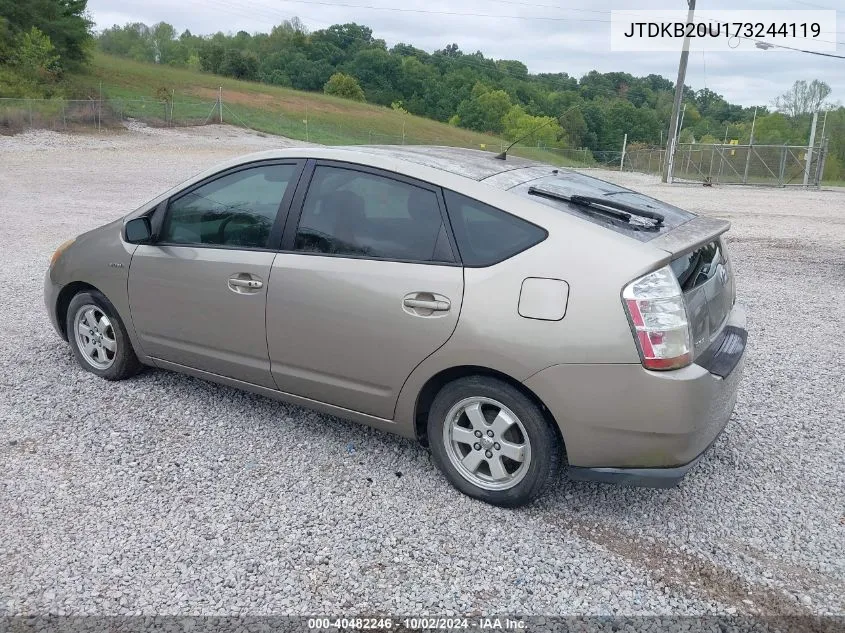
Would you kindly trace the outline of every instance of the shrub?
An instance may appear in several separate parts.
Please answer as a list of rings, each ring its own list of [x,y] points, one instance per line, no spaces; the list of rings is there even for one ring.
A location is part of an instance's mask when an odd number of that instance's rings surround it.
[[[355,77],[342,73],[337,72],[331,76],[324,86],[323,90],[325,94],[332,95],[356,101],[365,102],[365,96],[363,90]]]

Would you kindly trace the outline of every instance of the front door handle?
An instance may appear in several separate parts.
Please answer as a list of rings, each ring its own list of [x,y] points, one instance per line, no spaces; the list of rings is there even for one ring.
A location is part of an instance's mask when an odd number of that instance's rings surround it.
[[[230,290],[238,294],[253,293],[257,291],[263,287],[263,282],[245,273],[241,273],[228,279],[228,286]]]
[[[403,302],[404,306],[414,309],[430,310],[437,312],[444,312],[450,310],[450,304],[448,300],[429,300],[410,298],[405,298]]]

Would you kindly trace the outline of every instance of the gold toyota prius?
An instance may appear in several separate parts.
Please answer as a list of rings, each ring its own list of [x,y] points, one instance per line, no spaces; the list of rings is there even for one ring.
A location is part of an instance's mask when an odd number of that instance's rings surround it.
[[[529,502],[553,482],[564,454],[570,478],[657,487],[675,486],[721,433],[734,407],[746,346],[745,311],[735,303],[734,275],[723,237],[730,223],[696,215],[644,195],[583,174],[526,160],[460,148],[406,147],[302,148],[248,155],[206,171],[117,220],[62,244],[53,256],[45,281],[45,306],[58,333],[68,341],[81,367],[108,380],[128,379],[145,365],[181,372],[311,408],[427,443],[443,475],[462,492],[495,505],[516,506]]]

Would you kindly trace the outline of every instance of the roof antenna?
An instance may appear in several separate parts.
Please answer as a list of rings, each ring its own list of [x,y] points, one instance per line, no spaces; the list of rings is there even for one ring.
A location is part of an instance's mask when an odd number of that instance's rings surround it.
[[[570,108],[557,117],[551,118],[547,121],[534,128],[524,135],[514,141],[503,151],[494,157],[496,159],[506,161],[508,151],[515,145],[521,141],[554,122],[559,122],[568,113],[582,107],[578,104]]]

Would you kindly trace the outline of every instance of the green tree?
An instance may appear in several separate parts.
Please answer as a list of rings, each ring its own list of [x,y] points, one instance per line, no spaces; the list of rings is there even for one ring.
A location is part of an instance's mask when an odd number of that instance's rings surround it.
[[[312,45],[322,41],[330,44],[343,52],[345,59],[351,59],[357,52],[371,47],[375,43],[371,28],[353,23],[339,25],[334,25],[325,30],[315,31],[311,38]]]
[[[398,89],[403,63],[401,58],[393,55],[380,48],[370,48],[358,52],[350,63],[345,66],[346,71],[358,78],[370,101],[384,105],[388,105],[394,101],[401,100],[402,96]]]
[[[225,51],[218,73],[239,79],[252,80],[257,78],[258,68],[258,59],[255,54],[247,51],[241,51],[234,48],[230,48]]]
[[[559,117],[562,134],[562,141],[567,147],[578,148],[583,147],[587,131],[587,123],[583,113],[580,108],[572,109],[571,108]]]
[[[545,145],[556,145],[564,133],[555,118],[544,116],[533,116],[526,113],[520,105],[513,105],[503,117],[502,122],[503,131],[506,138],[511,141],[523,138],[526,144],[531,144],[539,142]]]
[[[226,51],[222,43],[210,41],[204,41],[198,52],[201,70],[217,74],[221,72],[221,68]]]
[[[342,73],[335,73],[329,79],[324,86],[323,90],[325,94],[332,95],[352,100],[361,102],[365,101],[365,94],[355,77]]]
[[[829,111],[825,135],[829,140],[828,151],[829,149],[828,162],[834,159],[831,166],[825,165],[825,179],[830,180],[834,180],[845,181],[845,107],[839,106],[837,109]]]
[[[310,60],[300,55],[296,55],[290,65],[288,74],[291,79],[292,87],[302,90],[317,90],[321,89],[334,71],[332,65],[324,61],[316,61]]]
[[[152,43],[155,53],[155,59],[156,63],[165,64],[169,64],[177,60],[179,56],[179,44],[176,38],[176,32],[173,26],[165,22],[159,22],[152,27],[151,34]]]
[[[98,45],[103,52],[130,58],[140,61],[152,62],[156,61],[156,51],[151,28],[142,23],[130,23],[121,27],[116,25],[103,31],[98,38]]]
[[[506,92],[502,90],[487,91],[478,89],[481,84],[477,84],[473,91],[475,95],[470,99],[462,101],[458,107],[457,112],[461,127],[467,128],[479,131],[497,133],[503,131],[503,117],[508,113],[512,104],[510,98]]]
[[[18,36],[11,57],[12,66],[25,78],[34,82],[53,79],[59,70],[59,57],[49,37],[41,32],[38,28],[33,26],[30,30],[22,33]]]
[[[35,27],[50,39],[62,69],[71,69],[80,65],[85,61],[88,45],[92,37],[90,31],[92,24],[86,15],[87,0],[0,0],[0,17],[5,21],[7,32],[15,38]],[[0,64],[8,60],[0,59]]]

